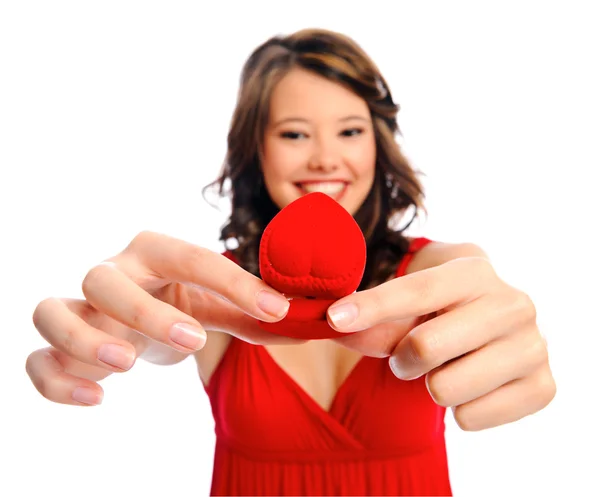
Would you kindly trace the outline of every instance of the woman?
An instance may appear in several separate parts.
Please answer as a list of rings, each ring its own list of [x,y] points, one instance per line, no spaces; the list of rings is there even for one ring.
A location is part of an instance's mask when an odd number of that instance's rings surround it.
[[[457,422],[464,430],[479,430],[518,420],[545,407],[556,393],[544,341],[537,328],[535,309],[528,296],[499,279],[482,249],[472,244],[448,244],[406,237],[392,225],[395,218],[423,208],[421,184],[395,142],[397,106],[384,79],[368,56],[348,37],[322,30],[304,30],[286,37],[274,37],[256,49],[244,67],[239,95],[230,130],[225,168],[216,184],[223,195],[231,185],[232,214],[221,234],[222,241],[234,240],[237,246],[223,255],[159,234],[142,232],[121,253],[91,269],[82,283],[86,301],[50,298],[40,303],[33,314],[36,327],[51,347],[31,353],[26,368],[39,393],[55,402],[82,405],[99,405],[104,393],[97,382],[111,373],[129,370],[138,356],[159,364],[173,364],[193,354],[213,409],[217,436],[212,495],[451,495],[444,438],[444,409],[451,407]],[[340,339],[299,341],[269,334],[256,321],[276,322],[286,315],[290,298],[267,286],[258,275],[258,248],[263,229],[280,208],[311,191],[323,191],[335,199],[358,221],[367,242],[367,265],[359,291],[334,303],[327,312],[332,328],[349,334]]]

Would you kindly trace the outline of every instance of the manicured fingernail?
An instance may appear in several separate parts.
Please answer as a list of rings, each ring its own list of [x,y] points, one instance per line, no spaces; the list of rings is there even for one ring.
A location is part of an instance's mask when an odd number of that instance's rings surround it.
[[[402,379],[407,379],[407,372],[404,368],[401,361],[395,356],[390,356],[388,362],[391,369],[393,373],[397,378]]]
[[[358,308],[355,304],[351,303],[347,303],[332,307],[328,310],[328,314],[330,319],[335,326],[341,328],[346,327],[350,325],[355,322],[358,317]]]
[[[89,388],[83,387],[77,387],[72,393],[72,398],[77,402],[88,405],[100,405],[103,399],[103,395]]]
[[[389,359],[389,364],[394,375],[400,379],[408,381],[416,379],[423,375],[422,373],[418,372],[416,366],[416,360],[409,346],[399,346],[394,354]]]
[[[277,295],[268,291],[263,290],[258,293],[257,302],[258,307],[265,312],[275,317],[280,318],[286,313],[290,305],[289,301],[285,297]]]
[[[194,350],[199,350],[205,343],[207,338],[204,331],[187,323],[177,323],[171,327],[170,333],[170,337],[172,341],[184,347]]]
[[[128,370],[132,367],[135,360],[135,356],[133,352],[120,345],[112,344],[103,344],[98,351],[98,359],[103,362],[114,367],[124,370]]]

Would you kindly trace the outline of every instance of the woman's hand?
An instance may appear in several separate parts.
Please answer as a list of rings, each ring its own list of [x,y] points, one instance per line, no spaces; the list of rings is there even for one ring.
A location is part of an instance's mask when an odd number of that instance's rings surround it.
[[[330,307],[328,317],[332,326],[339,331],[360,331],[337,340],[368,355],[389,357],[390,367],[398,378],[408,381],[426,374],[426,383],[433,400],[441,406],[452,407],[457,424],[464,430],[479,430],[511,422],[538,411],[548,405],[555,395],[556,387],[550,370],[546,343],[536,324],[536,310],[528,295],[510,286],[498,277],[486,257],[466,255],[392,280],[377,287],[348,296]]]
[[[292,340],[262,331],[256,319],[272,322],[282,319],[290,305],[286,298],[224,256],[186,242],[155,233],[144,232],[139,235],[119,254],[92,268],[83,281],[82,289],[86,300],[48,298],[41,302],[34,311],[33,320],[38,331],[52,346],[35,351],[27,358],[26,369],[34,385],[43,396],[55,402],[78,405],[96,405],[102,400],[103,391],[97,382],[112,373],[130,370],[137,358],[154,345],[184,357],[202,348],[207,340],[206,330],[223,331],[255,343],[286,343]]]

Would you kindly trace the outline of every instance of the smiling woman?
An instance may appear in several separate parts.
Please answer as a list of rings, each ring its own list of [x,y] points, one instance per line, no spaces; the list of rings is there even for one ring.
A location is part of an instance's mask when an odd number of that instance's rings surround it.
[[[285,37],[274,37],[262,44],[251,54],[242,71],[241,85],[228,139],[228,153],[221,176],[211,186],[218,186],[221,194],[231,194],[233,213],[221,232],[221,240],[235,239],[238,245],[234,254],[243,268],[258,276],[258,247],[262,231],[278,210],[304,193],[318,191],[331,195],[354,216],[366,237],[368,254],[365,275],[359,289],[377,285],[392,277],[399,260],[408,248],[408,240],[389,224],[396,214],[413,211],[413,220],[421,212],[425,212],[422,186],[415,171],[399,148],[395,138],[399,131],[396,118],[399,109],[385,80],[374,62],[355,41],[344,35],[321,30],[302,30]],[[231,179],[231,191],[225,193],[224,186]]]
[[[275,203],[281,208],[305,193],[319,191],[330,195],[352,214],[356,213],[366,198],[374,181],[376,157],[376,143],[368,106],[362,98],[336,83],[307,70],[293,69],[287,73],[277,85],[271,97],[269,121],[265,134],[262,167],[266,189]]]
[[[445,439],[445,409],[451,407],[458,425],[467,430],[479,430],[512,422],[543,409],[556,393],[544,341],[537,328],[535,308],[530,298],[498,277],[483,250],[472,244],[446,244],[423,238],[411,239],[390,223],[396,214],[423,210],[423,193],[416,174],[396,143],[398,107],[383,76],[362,49],[345,35],[322,30],[306,30],[269,39],[252,53],[243,69],[240,90],[231,125],[224,168],[214,185],[233,202],[231,216],[221,233],[221,240],[236,239],[238,248],[220,254],[161,234],[142,232],[122,252],[89,270],[82,284],[85,300],[45,299],[34,310],[34,324],[51,346],[31,353],[26,367],[34,385],[46,398],[69,405],[97,405],[104,395],[98,382],[113,372],[128,371],[139,356],[160,364],[173,364],[193,354],[214,414],[216,440],[212,495],[451,495]],[[284,321],[292,306],[282,291],[301,294],[315,279],[314,268],[320,274],[357,278],[334,294],[319,321],[337,332],[329,339],[310,334],[310,341],[268,332],[269,325]],[[260,279],[259,248],[266,228],[280,256],[270,278]],[[284,209],[318,199],[324,200],[293,227]],[[352,258],[330,253],[348,251],[352,234],[362,235],[359,262],[366,260],[363,273],[357,271]],[[303,254],[282,248],[294,243],[290,228],[312,240]],[[285,229],[269,233],[267,227],[281,211]],[[306,267],[295,280],[281,269]],[[274,289],[275,271],[287,284]],[[320,303],[303,301],[307,309]]]

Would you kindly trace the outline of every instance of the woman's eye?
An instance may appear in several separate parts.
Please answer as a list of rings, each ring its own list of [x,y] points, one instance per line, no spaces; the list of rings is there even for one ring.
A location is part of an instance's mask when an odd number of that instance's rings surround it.
[[[290,131],[281,133],[282,138],[293,139],[297,139],[303,137],[301,136],[305,136],[303,134],[298,132],[293,132]]]
[[[361,134],[363,131],[362,129],[358,128],[352,128],[350,129],[344,130],[342,133],[343,136],[353,136]]]

